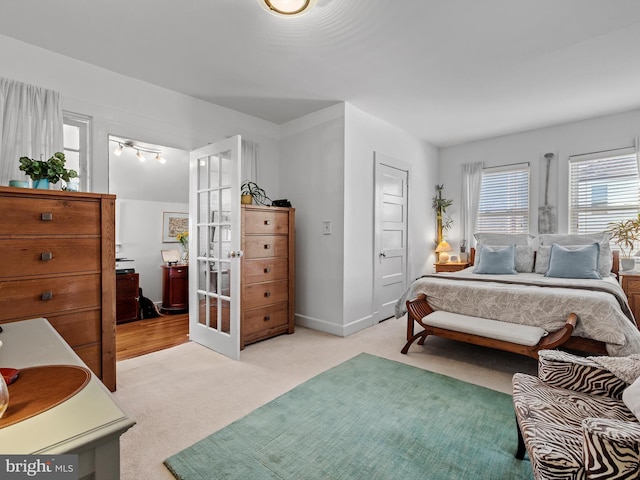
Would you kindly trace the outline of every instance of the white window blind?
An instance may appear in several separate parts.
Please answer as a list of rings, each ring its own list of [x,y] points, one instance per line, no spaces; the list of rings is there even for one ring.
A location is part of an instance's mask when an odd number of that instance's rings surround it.
[[[518,164],[504,167],[487,168],[483,170],[480,196],[476,226],[476,232],[528,233],[529,229],[529,164]]]
[[[618,221],[635,218],[640,211],[640,191],[637,156],[634,152],[611,156],[606,154],[570,157],[569,163],[570,209],[569,215],[570,225],[570,233],[593,233],[606,230],[608,223]]]

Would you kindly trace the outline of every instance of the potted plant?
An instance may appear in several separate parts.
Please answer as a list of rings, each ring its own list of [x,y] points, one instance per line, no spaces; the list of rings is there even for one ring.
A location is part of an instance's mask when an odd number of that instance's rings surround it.
[[[640,241],[640,213],[636,218],[624,220],[616,222],[610,222],[606,231],[610,236],[610,239],[620,248],[621,254],[621,262],[622,270],[633,270],[635,267],[635,261],[632,257],[633,248],[635,248],[636,242]]]
[[[445,217],[446,209],[452,205],[453,201],[451,200],[442,198],[442,191],[445,185],[436,185],[436,195],[433,199],[432,206],[436,213],[437,227],[437,246],[443,241],[443,232],[448,230],[452,225],[453,221],[450,217]]]
[[[272,202],[270,198],[266,195],[265,191],[261,188],[254,182],[248,181],[244,181],[241,186],[241,204],[251,204],[253,200],[258,205],[270,206]]]
[[[20,158],[20,165],[19,169],[32,179],[34,188],[39,188],[48,189],[49,183],[55,184],[61,179],[69,182],[71,178],[75,178],[78,176],[76,170],[68,170],[64,167],[66,160],[63,152],[57,152],[47,160],[34,160],[25,156]]]

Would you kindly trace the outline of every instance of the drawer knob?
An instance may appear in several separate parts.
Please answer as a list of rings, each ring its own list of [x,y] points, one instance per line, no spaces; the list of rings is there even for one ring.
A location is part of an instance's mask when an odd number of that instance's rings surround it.
[[[41,255],[41,260],[44,261],[48,261],[53,259],[53,255],[52,252],[42,252]]]
[[[271,269],[270,267],[265,267],[264,269],[264,273],[266,274],[270,273]]]
[[[264,293],[264,297],[270,297],[271,295],[272,294],[268,291]]]
[[[269,321],[270,320],[270,316],[269,315],[265,315],[263,320],[265,321]]]
[[[48,212],[44,213],[41,213],[41,220],[44,221],[51,221],[53,220],[53,216],[52,213]]]
[[[271,245],[269,244],[265,244],[264,247],[264,249],[270,249],[271,247]]]
[[[41,294],[41,300],[46,301],[51,300],[53,296],[52,293],[52,291],[46,291]]]
[[[269,220],[264,220],[264,225],[270,225],[271,223],[271,221]]]

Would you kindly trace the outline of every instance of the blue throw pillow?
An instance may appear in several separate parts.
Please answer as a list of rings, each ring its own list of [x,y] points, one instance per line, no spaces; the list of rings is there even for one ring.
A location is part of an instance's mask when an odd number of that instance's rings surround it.
[[[483,246],[479,253],[479,259],[474,273],[481,274],[517,274],[515,267],[515,244],[503,247],[495,247]]]
[[[555,243],[551,245],[549,267],[545,276],[550,277],[565,278],[588,279],[601,279],[602,277],[598,271],[598,263],[600,244],[596,243],[575,249],[568,249]]]

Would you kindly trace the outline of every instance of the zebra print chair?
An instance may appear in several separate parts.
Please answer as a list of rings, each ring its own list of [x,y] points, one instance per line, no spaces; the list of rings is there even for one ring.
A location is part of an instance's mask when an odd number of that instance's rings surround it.
[[[629,385],[591,360],[555,350],[541,350],[539,354],[539,377],[518,373],[513,376],[513,401],[518,427],[518,450],[515,457],[523,460],[526,448],[532,465],[534,476],[536,480],[599,479],[640,479],[640,423],[622,400],[622,393]]]

